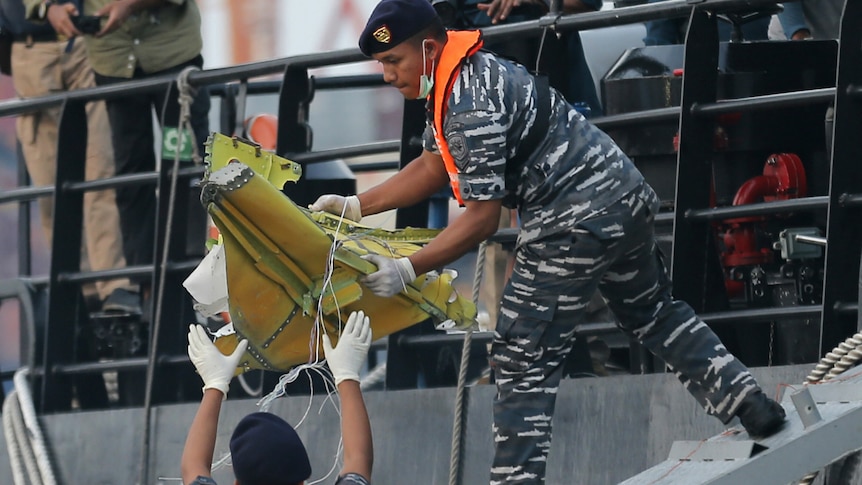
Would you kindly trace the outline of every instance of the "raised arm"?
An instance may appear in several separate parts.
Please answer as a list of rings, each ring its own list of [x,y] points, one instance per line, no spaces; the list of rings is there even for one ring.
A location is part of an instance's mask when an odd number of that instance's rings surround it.
[[[181,471],[183,483],[189,484],[199,477],[210,477],[221,404],[225,396],[218,389],[206,389],[189,431],[181,460]]]
[[[359,372],[365,361],[372,339],[372,334],[369,318],[361,311],[351,313],[335,348],[332,347],[329,337],[324,333],[323,342],[326,359],[335,380],[341,403],[341,425],[344,455],[344,464],[340,476],[352,473],[360,475],[370,482],[373,462],[373,444],[370,423],[359,385]]]
[[[230,383],[238,363],[248,344],[246,340],[241,341],[233,353],[228,356],[222,354],[215,346],[201,325],[190,325],[188,336],[188,354],[203,382],[203,398],[188,433],[181,460],[181,472],[184,485],[191,483],[199,477],[210,477],[221,403],[226,397]]]

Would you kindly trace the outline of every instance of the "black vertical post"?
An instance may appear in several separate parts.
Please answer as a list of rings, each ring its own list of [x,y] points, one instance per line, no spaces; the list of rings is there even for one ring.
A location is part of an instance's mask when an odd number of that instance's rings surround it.
[[[404,104],[402,123],[401,146],[399,157],[399,165],[402,169],[422,153],[421,139],[425,125],[426,117],[425,100],[406,100]],[[426,200],[410,207],[397,210],[396,221],[396,226],[400,228],[409,226],[416,227],[428,227],[429,201]]]
[[[707,241],[711,237],[709,225],[706,221],[688,221],[685,217],[687,210],[708,207],[711,182],[711,170],[714,121],[709,118],[699,118],[693,115],[692,108],[698,104],[715,102],[717,94],[718,44],[716,19],[713,13],[694,7],[690,17],[685,47],[683,70],[678,160],[677,165],[672,257],[670,262],[674,296],[689,303],[696,311],[703,311],[705,295],[704,272],[707,265]]]
[[[308,104],[313,96],[311,82],[306,68],[292,65],[288,65],[285,70],[279,96],[277,142],[277,154],[282,155],[289,153],[302,153],[307,152],[311,149],[312,141],[312,133],[308,121]]]
[[[417,325],[392,334],[388,338],[386,385],[387,389],[401,389],[417,387],[419,370],[419,354],[414,351],[409,351],[399,344],[403,337],[429,333],[428,325]],[[425,126],[426,115],[425,100],[406,100],[404,104],[402,123],[400,158],[400,168],[404,167],[421,154],[422,148],[419,142]],[[397,210],[396,221],[396,227],[426,227],[428,223],[429,202],[425,201],[410,207]]]
[[[190,301],[182,284],[187,274],[169,270],[171,263],[186,260],[188,247],[189,203],[190,186],[186,178],[177,178],[175,188],[173,183],[175,159],[171,156],[161,159],[157,189],[157,201],[151,286],[153,305],[149,336],[150,365],[144,390],[149,389],[151,394],[148,402],[144,392],[144,406],[183,400],[186,391],[198,387],[191,384],[193,377],[186,373],[157,365],[161,355],[183,355],[186,349],[185,337],[187,330],[185,323],[194,322],[194,316]],[[189,135],[180,124],[179,107],[175,108],[173,103],[166,102],[160,126],[178,127],[183,135]],[[172,100],[178,97],[177,83],[169,83],[165,99]],[[183,169],[189,162],[181,158],[177,170]],[[155,311],[160,297],[160,311]]]
[[[31,205],[29,201],[23,201],[18,203],[18,236],[17,240],[18,246],[18,274],[23,276],[26,275],[31,275],[31,254],[30,245],[31,241],[30,234],[31,227],[30,210]],[[30,180],[25,162],[24,157],[20,143],[16,143],[17,165],[17,183],[19,187],[24,187],[30,185]]]
[[[313,97],[313,86],[307,68],[292,65],[288,65],[285,71],[279,95],[277,138],[276,153],[283,156],[287,154],[305,153],[311,150],[313,135],[309,122],[309,104]],[[303,183],[301,178],[297,185]],[[305,163],[301,163],[304,170]]]
[[[22,326],[19,333],[20,352],[19,365],[28,365],[32,368],[40,359],[45,328],[45,308],[44,304],[34,307],[31,300],[30,319],[32,325]],[[18,271],[18,276],[28,276],[32,275],[31,228],[31,220],[30,216],[31,206],[31,201],[20,201],[18,205],[17,243]],[[16,145],[17,167],[17,186],[22,187],[29,186],[31,182],[29,177],[20,141]],[[33,371],[29,375],[32,388],[32,383],[35,379]],[[37,298],[35,294],[33,300],[43,303],[45,299]],[[39,390],[33,388],[34,395],[40,395]],[[26,313],[23,300],[21,311]],[[38,320],[34,317],[38,313]],[[21,322],[26,321],[22,317]]]
[[[314,95],[314,86],[306,68],[288,65],[285,72],[279,98],[279,106],[276,153],[289,159],[293,155],[312,151],[313,133],[309,123],[309,105]],[[300,162],[303,172],[302,178],[295,183],[285,184],[283,191],[291,200],[300,205],[312,204],[322,193],[337,193],[343,195],[355,193],[355,183],[349,182],[345,185],[336,184],[337,175],[333,174],[329,177],[323,177],[328,183],[321,184],[321,180],[311,180],[308,176],[307,163]]]
[[[842,195],[862,193],[862,171],[859,164],[862,159],[862,147],[859,143],[859,135],[862,131],[862,97],[852,91],[862,86],[862,34],[857,26],[862,16],[862,2],[847,0],[841,24],[838,57],[837,84],[834,111],[833,143],[831,153],[831,166],[829,182],[829,202],[827,220],[827,244],[825,256],[820,351],[822,355],[831,350],[840,342],[859,330],[856,316],[836,311],[836,304],[858,301],[859,288],[860,252],[862,248],[862,227],[860,223],[860,209],[856,207],[844,207],[841,202]]]
[[[242,131],[242,127],[236,127],[236,115],[237,111],[236,100],[236,86],[232,84],[225,84],[223,94],[220,100],[220,118],[219,120],[220,132],[224,134],[237,134]]]
[[[77,284],[61,281],[59,274],[79,272],[82,234],[83,210],[83,194],[79,192],[66,193],[63,189],[65,183],[83,181],[85,173],[87,137],[87,121],[85,103],[80,101],[67,101],[61,109],[59,128],[54,205],[53,236],[49,282],[48,314],[42,360],[44,375],[42,380],[40,408],[44,411],[63,411],[71,406],[72,386],[70,379],[59,377],[50,370],[54,365],[74,362],[77,320],[79,312],[79,290]]]

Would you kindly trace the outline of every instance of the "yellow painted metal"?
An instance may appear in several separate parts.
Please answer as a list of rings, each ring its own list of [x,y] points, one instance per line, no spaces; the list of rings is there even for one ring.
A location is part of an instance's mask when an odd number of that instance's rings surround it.
[[[299,180],[302,174],[302,170],[299,164],[261,149],[260,145],[235,136],[231,137],[217,133],[212,133],[206,143],[206,155],[205,159],[209,172],[214,172],[231,163],[240,161],[262,176],[280,190],[287,181],[295,182]]]
[[[235,163],[221,163],[222,168],[206,175],[202,191],[202,200],[223,237],[231,318],[237,334],[218,338],[215,343],[224,353],[235,349],[238,336],[249,339],[249,350],[240,363],[241,370],[256,368],[284,371],[309,360],[311,335],[315,320],[319,316],[332,340],[337,342],[337,329],[353,310],[363,310],[371,317],[374,339],[379,338],[430,318],[437,322],[452,320],[456,328],[465,328],[475,323],[476,307],[453,291],[451,274],[422,275],[402,292],[390,298],[378,297],[364,287],[361,277],[376,271],[376,266],[360,257],[369,253],[406,257],[421,248],[416,242],[427,242],[437,231],[422,229],[387,231],[355,223],[339,224],[328,214],[310,212],[296,205],[280,191],[244,164],[243,155],[233,151],[222,153],[223,144],[213,144],[208,151],[215,167],[226,157],[239,158]]]

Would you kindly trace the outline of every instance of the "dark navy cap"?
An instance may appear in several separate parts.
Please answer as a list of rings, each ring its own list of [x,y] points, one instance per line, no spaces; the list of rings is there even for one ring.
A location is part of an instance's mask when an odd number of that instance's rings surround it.
[[[430,26],[439,16],[429,0],[382,0],[374,9],[359,39],[359,49],[367,56],[391,49]]]
[[[293,427],[281,418],[271,413],[258,412],[245,416],[235,428],[229,445],[235,478],[243,485],[294,485],[308,479],[311,474],[311,467],[305,447]]]

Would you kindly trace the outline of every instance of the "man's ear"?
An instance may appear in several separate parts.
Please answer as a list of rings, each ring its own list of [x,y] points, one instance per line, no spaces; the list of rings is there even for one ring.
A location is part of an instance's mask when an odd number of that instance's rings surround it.
[[[439,56],[442,51],[443,44],[438,40],[434,38],[429,38],[425,44],[426,54],[430,59],[435,59]]]

